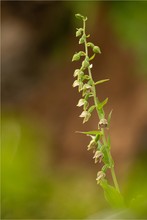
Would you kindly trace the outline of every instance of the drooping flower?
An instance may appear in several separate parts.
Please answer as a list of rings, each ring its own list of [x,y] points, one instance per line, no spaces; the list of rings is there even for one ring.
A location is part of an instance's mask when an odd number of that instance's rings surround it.
[[[97,144],[94,139],[92,139],[87,147],[87,150],[94,149],[97,147]]]
[[[86,102],[88,102],[84,99],[80,99],[77,105],[79,107],[83,106],[85,103]]]
[[[80,85],[80,82],[77,80],[75,80],[73,84],[73,87],[76,87]]]
[[[103,157],[103,153],[100,151],[96,151],[93,157],[94,160],[95,158],[95,163],[99,162],[98,161],[98,159],[100,163]]]
[[[104,118],[100,120],[98,126],[100,128],[106,128],[108,125],[108,123],[106,119]]]
[[[97,179],[96,177],[97,184],[99,184],[101,180],[105,178],[106,174],[102,171],[99,171],[97,174]]]
[[[91,116],[91,114],[87,111],[83,111],[79,117],[83,117],[84,118],[83,123],[87,122]]]

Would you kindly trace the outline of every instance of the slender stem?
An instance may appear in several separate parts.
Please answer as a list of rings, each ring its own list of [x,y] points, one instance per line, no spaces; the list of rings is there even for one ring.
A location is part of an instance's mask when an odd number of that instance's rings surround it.
[[[120,191],[118,183],[115,172],[114,168],[114,164],[110,169],[111,169],[111,173],[115,188],[118,190],[119,193]],[[99,102],[99,100],[96,94],[96,89],[94,83],[92,85],[93,95],[95,106],[97,106]],[[107,145],[106,137],[105,136],[105,132],[103,128],[102,131],[103,135],[102,138],[104,145]],[[88,50],[86,38],[85,39],[84,43],[85,47],[85,51],[87,58],[88,56]],[[88,68],[88,73],[92,81],[93,82],[94,82],[92,76],[91,70],[89,66]],[[86,35],[85,30],[85,19],[83,22],[83,34]],[[98,115],[99,121],[101,118],[99,114],[97,107],[96,110]],[[112,158],[110,151],[109,150],[108,154],[109,159],[110,157]]]
[[[119,193],[120,191],[118,183],[115,172],[114,167],[111,167],[111,173],[115,187],[118,191]]]

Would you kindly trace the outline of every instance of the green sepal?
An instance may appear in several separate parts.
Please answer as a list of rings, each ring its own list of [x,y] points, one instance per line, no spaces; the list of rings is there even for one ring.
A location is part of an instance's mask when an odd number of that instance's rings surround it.
[[[109,81],[109,79],[103,79],[105,80],[100,80],[94,83],[94,85],[96,85]]]
[[[103,180],[101,180],[100,184],[104,191],[104,194],[105,198],[110,205],[114,208],[124,208],[125,206],[124,199],[123,197],[118,190],[116,190],[113,186],[109,185],[105,179]]]

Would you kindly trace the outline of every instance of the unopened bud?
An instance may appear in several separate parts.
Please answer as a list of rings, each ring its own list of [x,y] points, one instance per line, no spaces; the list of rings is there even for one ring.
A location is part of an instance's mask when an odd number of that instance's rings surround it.
[[[93,52],[96,53],[101,53],[100,48],[98,46],[94,46],[93,48]]]

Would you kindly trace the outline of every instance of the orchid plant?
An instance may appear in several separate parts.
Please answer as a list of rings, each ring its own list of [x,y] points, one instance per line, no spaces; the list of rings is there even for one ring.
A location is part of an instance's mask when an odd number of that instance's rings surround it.
[[[110,151],[111,149],[110,134],[106,135],[106,129],[108,130],[110,126],[110,123],[112,112],[111,110],[107,118],[103,107],[108,103],[108,98],[102,101],[100,101],[96,93],[96,86],[106,82],[110,79],[103,79],[96,82],[93,80],[92,71],[93,64],[90,62],[95,58],[96,54],[101,54],[100,48],[93,43],[88,40],[90,36],[86,34],[86,24],[87,18],[80,14],[74,15],[83,22],[83,26],[81,28],[77,28],[76,33],[76,37],[79,37],[79,44],[84,46],[84,50],[75,53],[72,58],[72,61],[80,61],[83,57],[81,66],[75,70],[73,75],[76,79],[73,83],[73,87],[78,87],[78,91],[80,92],[82,97],[78,102],[77,106],[83,108],[83,110],[79,117],[83,118],[83,123],[88,122],[91,116],[93,111],[96,110],[98,117],[98,124],[96,130],[83,132],[78,132],[90,137],[90,141],[87,147],[87,150],[93,150],[93,158],[95,163],[99,162],[102,164],[102,168],[97,173],[96,179],[97,183],[103,188],[106,200],[112,204],[112,205],[122,207],[124,204],[123,198],[121,194],[115,172],[114,167],[114,162]],[[107,179],[107,170],[110,170],[114,186],[110,185]],[[89,55],[89,50],[93,51],[90,57]],[[91,103],[90,99],[94,100],[92,105],[89,104]]]

